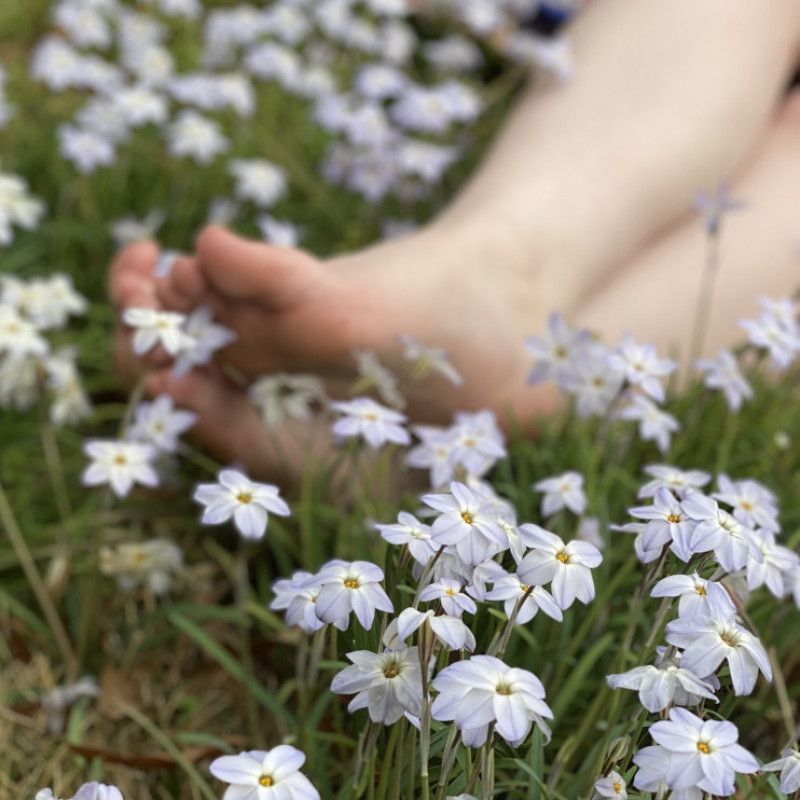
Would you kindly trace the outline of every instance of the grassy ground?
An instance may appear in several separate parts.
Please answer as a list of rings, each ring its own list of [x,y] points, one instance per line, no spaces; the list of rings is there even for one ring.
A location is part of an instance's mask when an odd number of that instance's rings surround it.
[[[62,338],[79,344],[83,369],[97,412],[82,430],[52,430],[39,411],[0,414],[0,528],[18,527],[67,633],[75,661],[66,656],[7,535],[0,537],[0,798],[27,798],[47,784],[65,794],[90,778],[119,784],[135,800],[214,798],[220,790],[205,771],[211,756],[272,745],[287,736],[308,754],[306,772],[325,798],[352,796],[352,762],[364,718],[347,716],[344,700],[326,689],[346,650],[377,646],[377,632],[350,631],[326,645],[318,680],[305,685],[296,676],[312,645],[268,610],[271,582],[300,566],[313,570],[329,558],[371,558],[393,574],[398,567],[364,521],[391,521],[399,505],[375,476],[344,502],[331,491],[326,471],[308,475],[293,501],[290,521],[272,520],[268,539],[241,554],[234,534],[200,528],[189,495],[193,481],[208,477],[208,459],[190,454],[172,485],[119,502],[79,485],[83,437],[115,432],[126,402],[109,363],[112,312],[104,301],[104,272],[112,252],[108,222],[163,207],[169,213],[160,237],[167,246],[188,249],[213,197],[230,192],[223,165],[200,170],[164,157],[156,131],[136,137],[115,168],[89,178],[77,176],[55,153],[55,125],[80,101],[77,96],[52,96],[25,77],[28,49],[46,27],[47,0],[5,0],[0,6],[0,57],[11,73],[9,91],[20,113],[0,136],[1,168],[25,175],[49,209],[42,226],[0,253],[0,271],[30,276],[64,270],[91,301],[89,313]],[[599,518],[607,545],[604,563],[595,576],[599,596],[591,606],[571,609],[561,626],[540,616],[513,635],[507,661],[532,669],[543,679],[556,719],[553,741],[545,747],[537,735],[517,750],[499,749],[497,797],[574,799],[585,795],[617,739],[635,733],[638,709],[634,695],[607,690],[602,676],[638,665],[660,605],[639,595],[643,574],[626,535],[607,532],[607,522],[622,521],[634,500],[643,465],[660,459],[653,446],[639,443],[628,427],[580,421],[567,414],[543,424],[539,441],[514,440],[510,457],[492,476],[499,490],[515,503],[521,520],[538,520],[531,481],[572,468],[586,475],[590,512]],[[780,495],[786,545],[800,545],[800,448],[781,449],[774,435],[783,431],[794,444],[800,437],[795,374],[776,384],[759,383],[758,399],[734,417],[721,402],[696,386],[670,407],[686,427],[664,461],[763,481]],[[301,103],[262,87],[262,110],[249,127],[226,121],[237,155],[266,155],[288,168],[294,189],[279,213],[306,227],[308,248],[325,255],[374,240],[382,219],[407,213],[397,206],[372,207],[321,182],[315,171],[326,140],[307,120]],[[761,590],[753,597],[749,615],[782,671],[772,687],[762,682],[752,698],[723,697],[718,713],[736,720],[747,745],[768,761],[794,733],[800,684],[799,613],[787,603],[778,605]],[[179,542],[189,564],[170,599],[123,593],[97,569],[100,545],[159,536]],[[413,774],[413,732],[382,732],[371,797],[416,798]],[[103,691],[99,701],[81,700],[67,713],[63,733],[50,731],[40,699],[51,688],[83,674],[97,676]],[[497,125],[514,82],[499,79],[495,106],[475,132],[469,157],[429,202],[412,210],[421,219],[451,193]],[[475,623],[480,650],[502,613],[483,607]],[[775,780],[741,785],[741,798],[778,798]],[[191,64],[195,31],[189,26],[179,32],[178,51]],[[242,554],[248,560],[250,579],[245,595],[237,589]],[[570,520],[559,517],[555,530],[571,537]],[[394,596],[397,605],[413,590],[402,584]],[[433,753],[441,751],[445,730],[434,734]],[[239,224],[242,233],[255,233],[252,218]]]

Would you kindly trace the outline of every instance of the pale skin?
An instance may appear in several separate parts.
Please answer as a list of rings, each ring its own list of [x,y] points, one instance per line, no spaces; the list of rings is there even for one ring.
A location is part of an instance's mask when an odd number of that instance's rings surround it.
[[[542,331],[553,309],[613,342],[626,330],[666,351],[686,356],[705,249],[704,230],[691,210],[692,194],[733,176],[733,193],[748,200],[748,209],[725,220],[722,237],[722,267],[705,349],[709,355],[742,339],[735,320],[756,313],[755,295],[788,296],[800,286],[799,229],[796,211],[800,174],[800,97],[784,93],[800,48],[800,7],[795,0],[669,0],[606,0],[592,4],[572,28],[576,77],[564,87],[534,84],[527,89],[481,167],[453,203],[416,234],[331,260],[243,239],[215,226],[203,230],[192,255],[179,259],[165,279],[152,275],[159,248],[146,241],[121,251],[110,273],[110,295],[117,307],[148,306],[187,311],[204,301],[211,304],[219,321],[237,331],[238,341],[222,354],[247,380],[279,370],[315,373],[325,378],[333,396],[344,396],[353,377],[352,348],[373,349],[389,368],[404,369],[397,334],[410,333],[423,343],[445,347],[466,381],[459,391],[437,377],[410,392],[408,414],[418,422],[446,422],[454,410],[490,407],[505,421],[550,413],[559,403],[552,387],[527,385],[530,360],[523,347],[525,336]],[[147,389],[152,394],[166,392],[201,416],[194,434],[222,460],[239,460],[255,474],[269,474],[275,468],[272,446],[242,389],[216,364],[175,381],[164,362],[151,358]],[[136,370],[127,332],[119,330],[116,348],[121,369],[128,375]],[[290,458],[300,454],[298,431],[279,431]]]

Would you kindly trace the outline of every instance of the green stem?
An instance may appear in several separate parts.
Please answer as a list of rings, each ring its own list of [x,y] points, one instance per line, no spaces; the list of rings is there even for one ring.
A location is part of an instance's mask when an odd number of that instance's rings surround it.
[[[2,483],[0,483],[0,522],[5,530],[17,557],[51,630],[69,675],[77,675],[78,665],[68,634],[43,581],[19,526]]]

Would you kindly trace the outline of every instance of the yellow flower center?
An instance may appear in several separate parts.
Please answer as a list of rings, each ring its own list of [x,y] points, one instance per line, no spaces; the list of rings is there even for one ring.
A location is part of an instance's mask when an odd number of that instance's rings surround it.
[[[754,507],[752,503],[751,502],[747,500],[743,500],[740,504],[741,508],[746,511],[752,511]]]
[[[353,589],[354,590],[360,588],[360,582],[355,578],[346,578],[343,582],[344,586],[349,589]]]
[[[456,596],[457,592],[451,588],[449,588],[445,590],[445,594],[451,597]]]
[[[263,787],[271,787],[274,785],[274,781],[271,775],[263,774],[258,779],[259,785]]]
[[[703,754],[710,754],[711,749],[708,743],[700,740],[697,744],[697,750]]]
[[[507,684],[501,683],[496,686],[496,694],[503,696],[508,696],[512,694],[512,688]]]
[[[389,679],[396,678],[400,673],[400,665],[396,662],[392,662],[384,668],[384,676]]]
[[[470,513],[466,511],[462,511],[461,516],[462,520],[468,525],[472,525],[474,522],[474,516]]]
[[[618,794],[622,793],[622,784],[619,782],[615,782],[612,786],[614,792]]]
[[[113,462],[116,465],[122,466],[126,464],[127,460],[125,456],[121,454],[119,454],[114,457]]]
[[[739,643],[739,639],[738,635],[734,632],[730,631],[724,631],[719,634],[720,638],[723,642],[731,647],[738,647]]]
[[[556,559],[563,564],[568,564],[570,560],[570,556],[564,549],[555,554]]]
[[[675,513],[671,513],[667,518],[667,522],[674,524],[681,522],[681,517],[680,515]]]
[[[236,494],[236,500],[243,504],[248,504],[252,502],[253,498],[252,493],[245,491],[241,491]]]
[[[699,596],[704,597],[707,595],[707,591],[703,585],[699,584],[695,585],[695,591]]]

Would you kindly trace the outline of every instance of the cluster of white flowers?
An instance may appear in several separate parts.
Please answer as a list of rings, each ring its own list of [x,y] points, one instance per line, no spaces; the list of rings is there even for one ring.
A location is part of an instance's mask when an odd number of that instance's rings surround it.
[[[667,465],[652,465],[645,470],[651,479],[640,489],[639,496],[653,501],[629,510],[637,522],[615,527],[636,534],[635,550],[642,563],[659,563],[658,577],[666,565],[676,564],[676,571],[656,581],[650,595],[657,598],[677,598],[677,617],[665,625],[666,646],[658,647],[656,662],[606,677],[610,687],[635,690],[646,712],[662,714],[662,720],[649,727],[655,744],[639,751],[632,760],[639,768],[633,780],[635,788],[649,792],[672,792],[671,797],[699,800],[707,793],[727,797],[733,795],[735,773],[754,773],[760,768],[756,759],[736,743],[739,735],[734,723],[703,718],[703,703],[718,702],[717,693],[728,685],[735,695],[752,694],[759,674],[772,681],[772,663],[765,649],[742,615],[746,599],[735,591],[740,574],[749,592],[764,586],[778,599],[795,592],[800,573],[800,557],[792,550],[775,542],[780,527],[775,494],[754,480],[734,481],[724,474],[717,477],[717,491],[707,495],[701,490],[711,482],[711,475],[698,470],[686,471]],[[800,785],[791,753],[764,768],[786,770],[785,784]],[[681,564],[687,564],[693,570],[686,575]],[[696,706],[697,715],[685,709]],[[725,666],[728,673],[716,674]]]
[[[25,280],[8,275],[0,278],[0,408],[28,409],[45,396],[49,401],[49,415],[54,424],[74,423],[86,417],[91,409],[77,369],[75,349],[68,347],[54,350],[44,334],[65,328],[71,316],[83,314],[87,306],[86,299],[76,292],[70,279],[61,273],[50,277]]]
[[[15,174],[0,172],[0,246],[12,244],[14,235],[13,226],[18,226],[30,230],[34,229],[38,224],[44,212],[44,204],[30,193],[27,184],[24,179]],[[0,127],[2,127],[2,115],[3,111],[2,98],[0,93]],[[0,90],[2,90],[2,80],[0,80]]]
[[[70,800],[124,800],[122,793],[116,786],[94,782],[83,784]],[[55,795],[50,788],[39,790],[36,794],[34,800],[62,800]],[[69,800],[65,797],[63,800]]]

